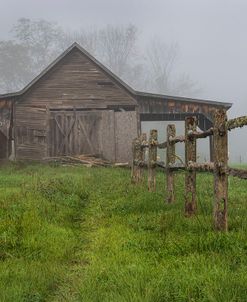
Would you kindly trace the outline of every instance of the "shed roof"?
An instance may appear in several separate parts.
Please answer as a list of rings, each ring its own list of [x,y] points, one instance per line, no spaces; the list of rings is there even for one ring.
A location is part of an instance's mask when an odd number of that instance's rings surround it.
[[[119,86],[125,90],[129,94],[133,97],[137,99],[143,98],[147,98],[169,100],[206,104],[217,106],[222,106],[228,109],[232,106],[232,103],[214,101],[210,100],[198,99],[176,96],[165,95],[145,92],[135,90],[116,75],[100,62],[82,47],[77,43],[75,42],[68,48],[50,64],[36,77],[27,85],[21,90],[17,92],[12,93],[0,94],[0,99],[4,99],[8,98],[12,99],[19,96],[23,95],[25,93],[37,82],[58,63],[67,55],[74,49],[77,49],[106,74]]]

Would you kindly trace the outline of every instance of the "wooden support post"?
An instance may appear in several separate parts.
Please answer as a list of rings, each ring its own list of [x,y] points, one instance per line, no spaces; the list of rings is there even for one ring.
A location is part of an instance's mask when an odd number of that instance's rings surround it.
[[[156,176],[155,172],[157,157],[157,130],[152,130],[150,131],[149,144],[149,152],[148,157],[149,155],[148,164],[148,190],[151,191],[155,191],[156,187]]]
[[[185,120],[185,165],[186,169],[185,180],[185,215],[189,217],[190,216],[194,215],[196,212],[197,207],[196,202],[196,171],[194,170],[189,170],[188,167],[188,163],[191,162],[196,162],[196,138],[187,136],[189,135],[187,134],[192,131],[196,131],[197,122],[196,117],[187,117]]]
[[[175,163],[175,143],[170,141],[170,138],[174,138],[176,135],[176,129],[174,124],[170,125],[167,126],[167,142],[166,161],[166,168],[167,188],[167,202],[169,203],[173,203],[174,201],[174,172],[171,168]]]
[[[216,230],[227,231],[228,227],[227,218],[228,189],[228,138],[227,119],[226,110],[220,109],[216,111],[214,117],[214,158],[215,162],[214,183],[215,200],[214,203],[214,226]]]
[[[132,171],[131,175],[132,183],[139,183],[140,181],[140,174],[141,150],[141,142],[139,138],[135,138],[133,141],[132,146],[132,153],[133,157],[132,162]]]

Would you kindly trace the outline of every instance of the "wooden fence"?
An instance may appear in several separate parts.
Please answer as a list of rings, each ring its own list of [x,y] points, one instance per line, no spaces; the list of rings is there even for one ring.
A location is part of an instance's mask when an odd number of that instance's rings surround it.
[[[167,142],[159,143],[157,139],[158,135],[157,130],[151,130],[148,141],[145,133],[133,141],[132,183],[140,183],[143,179],[144,168],[148,166],[148,191],[155,191],[156,187],[156,168],[159,166],[165,169],[166,173],[166,180],[167,202],[171,203],[175,202],[174,181],[175,171],[179,169],[185,170],[185,216],[189,217],[195,215],[197,210],[196,189],[196,171],[208,171],[214,173],[214,209],[213,213],[214,223],[214,229],[222,231],[227,231],[228,227],[227,220],[228,186],[228,174],[247,179],[247,170],[232,169],[228,167],[228,131],[240,127],[247,125],[247,116],[235,118],[228,121],[225,109],[217,109],[214,114],[213,127],[203,132],[197,132],[197,118],[193,116],[185,118],[185,132],[184,136],[176,136],[176,129],[174,124],[167,126]],[[213,154],[214,162],[197,163],[197,139],[209,137],[207,136],[213,136]],[[179,142],[185,142],[185,163],[179,166],[175,164],[177,156],[175,150],[175,145]],[[157,161],[157,148],[166,149],[166,164],[164,165]],[[148,158],[147,163],[145,160],[146,149],[148,149]]]

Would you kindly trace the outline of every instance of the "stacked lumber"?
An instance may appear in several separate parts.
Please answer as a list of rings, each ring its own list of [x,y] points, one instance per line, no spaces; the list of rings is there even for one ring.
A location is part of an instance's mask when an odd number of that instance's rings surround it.
[[[82,154],[82,155],[69,156],[65,156],[49,157],[43,159],[45,162],[50,163],[55,163],[63,165],[74,166],[99,167],[107,167],[114,166],[121,167],[128,166],[128,163],[117,163],[113,164],[110,162],[101,158],[86,154]]]

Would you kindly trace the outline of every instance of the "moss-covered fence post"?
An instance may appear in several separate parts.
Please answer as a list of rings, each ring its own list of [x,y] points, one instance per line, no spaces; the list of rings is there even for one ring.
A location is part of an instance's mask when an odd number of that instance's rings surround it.
[[[226,109],[220,109],[215,111],[214,118],[214,137],[213,135],[214,143],[214,163],[215,167],[214,176],[214,192],[215,196],[214,207],[214,226],[216,230],[223,231],[227,231],[228,227],[227,218],[228,189],[228,137],[227,120]]]
[[[156,175],[155,171],[157,158],[157,130],[151,130],[150,132],[149,141],[148,166],[148,190],[151,191],[155,191],[156,187]]]
[[[167,141],[166,160],[166,171],[167,191],[167,202],[169,203],[173,203],[175,199],[174,188],[174,172],[171,167],[175,164],[175,143],[170,141],[170,138],[174,138],[176,135],[176,129],[174,124],[169,124],[167,127]]]
[[[144,176],[145,160],[145,156],[148,143],[147,140],[147,135],[146,133],[142,133],[140,137],[141,146],[141,150],[140,159],[142,164],[140,166],[140,181],[142,181]]]
[[[185,166],[186,170],[185,175],[185,215],[189,217],[190,216],[194,215],[196,212],[197,207],[196,196],[196,170],[188,168],[189,162],[196,162],[196,138],[192,137],[188,135],[191,131],[192,132],[196,131],[197,121],[196,117],[187,117],[185,120]]]
[[[132,143],[132,171],[131,175],[132,183],[139,183],[141,179],[141,167],[140,169],[141,161],[141,142],[139,138],[135,138]]]

